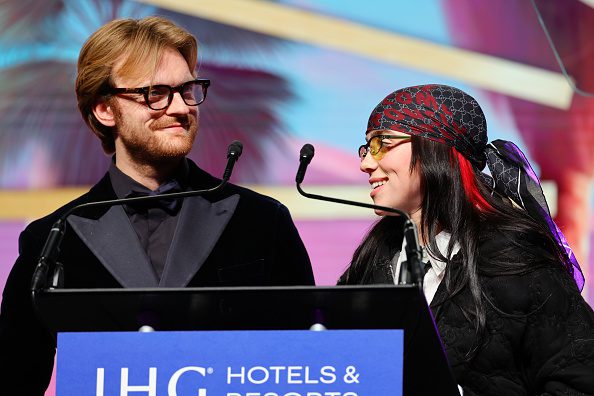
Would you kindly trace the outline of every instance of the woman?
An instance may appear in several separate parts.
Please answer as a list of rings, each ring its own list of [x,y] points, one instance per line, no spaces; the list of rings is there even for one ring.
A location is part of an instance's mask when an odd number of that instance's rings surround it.
[[[366,135],[367,144],[360,147],[361,171],[368,173],[372,200],[378,205],[398,208],[407,212],[418,227],[426,271],[423,287],[434,316],[454,374],[467,395],[594,394],[594,313],[580,295],[584,280],[578,264],[563,236],[551,219],[538,179],[522,153],[513,143],[498,140],[487,145],[487,129],[484,114],[475,99],[459,89],[441,85],[425,85],[400,89],[387,96],[373,111],[369,119]],[[405,261],[401,217],[384,216],[372,229],[355,252],[351,264],[339,280],[339,284],[398,283],[401,261]],[[480,172],[488,164],[492,177]]]

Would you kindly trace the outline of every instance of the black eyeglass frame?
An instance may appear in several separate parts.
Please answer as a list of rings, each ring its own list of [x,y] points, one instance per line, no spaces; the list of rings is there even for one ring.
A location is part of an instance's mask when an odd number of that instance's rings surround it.
[[[119,94],[123,93],[142,94],[146,104],[151,110],[163,110],[170,106],[175,93],[179,92],[182,99],[187,106],[198,106],[206,99],[208,87],[210,86],[210,79],[202,78],[196,78],[196,79],[188,81],[174,87],[163,84],[158,84],[137,88],[115,88],[117,87],[110,88],[105,92],[108,94]],[[149,100],[150,90],[157,88],[167,88],[169,91],[168,100],[165,106],[157,108],[153,108]],[[187,103],[182,93],[184,88],[189,84],[196,84],[200,85],[203,94],[202,96],[202,100],[194,104]]]
[[[384,144],[383,139],[409,139],[412,137],[408,135],[404,136],[398,135],[383,135],[381,134],[372,136],[366,144],[359,146],[358,151],[359,157],[362,162],[369,152],[372,156],[374,159],[381,150]],[[377,139],[379,141],[379,145],[376,150],[371,146],[373,139]]]

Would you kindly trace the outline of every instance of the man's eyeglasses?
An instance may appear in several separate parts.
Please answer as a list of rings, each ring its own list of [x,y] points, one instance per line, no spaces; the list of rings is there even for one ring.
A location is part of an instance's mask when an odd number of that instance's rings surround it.
[[[207,90],[210,84],[210,79],[199,78],[184,83],[178,86],[174,87],[167,85],[155,85],[138,88],[112,88],[107,90],[107,93],[113,94],[124,93],[142,94],[148,107],[153,110],[161,110],[166,108],[171,104],[175,92],[179,92],[181,97],[186,105],[191,106],[199,106],[205,99],[207,94]]]
[[[374,159],[378,160],[382,159],[384,155],[389,149],[393,147],[384,147],[384,140],[389,139],[410,139],[410,136],[384,135],[376,135],[371,137],[367,143],[359,147],[358,152],[360,160],[363,161],[367,154],[370,153]]]

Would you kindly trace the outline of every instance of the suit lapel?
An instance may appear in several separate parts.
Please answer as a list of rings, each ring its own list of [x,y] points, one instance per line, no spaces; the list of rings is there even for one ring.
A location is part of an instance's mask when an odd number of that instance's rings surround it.
[[[67,221],[81,239],[102,264],[123,287],[155,287],[159,286],[177,287],[186,286],[206,260],[232,216],[239,200],[239,195],[234,195],[213,203],[199,196],[186,198],[182,207],[175,234],[171,244],[161,282],[157,278],[146,254],[122,206],[115,206],[108,209],[101,207],[82,209],[78,215],[71,215]],[[108,173],[75,204],[107,200],[116,198]],[[191,189],[211,188],[220,181],[196,166],[192,161],[188,160],[190,171],[189,179],[192,183]]]
[[[239,201],[240,196],[236,194],[215,202],[210,202],[202,197],[198,196],[186,198],[183,204],[174,236],[171,244],[163,273],[159,285],[166,287],[185,287],[205,262],[232,216]]]
[[[124,210],[121,206],[113,206],[98,219],[91,219],[74,215],[69,217],[68,222],[81,239],[104,266],[123,287],[154,287],[158,286],[158,281],[147,256],[138,239]]]

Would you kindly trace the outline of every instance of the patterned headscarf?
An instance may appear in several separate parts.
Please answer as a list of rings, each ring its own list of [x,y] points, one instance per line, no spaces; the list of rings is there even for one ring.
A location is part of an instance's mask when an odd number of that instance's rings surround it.
[[[562,233],[554,222],[552,218],[538,178],[522,151],[512,142],[498,140],[488,143],[486,119],[478,102],[471,96],[456,88],[443,85],[422,85],[404,88],[391,93],[373,109],[368,122],[367,132],[378,130],[393,130],[429,139],[453,147],[481,171],[487,164],[492,176],[481,173],[483,181],[493,189],[527,211],[532,218],[547,225],[560,248],[564,261],[563,265],[573,277],[581,291],[584,284],[584,277],[576,258]]]

